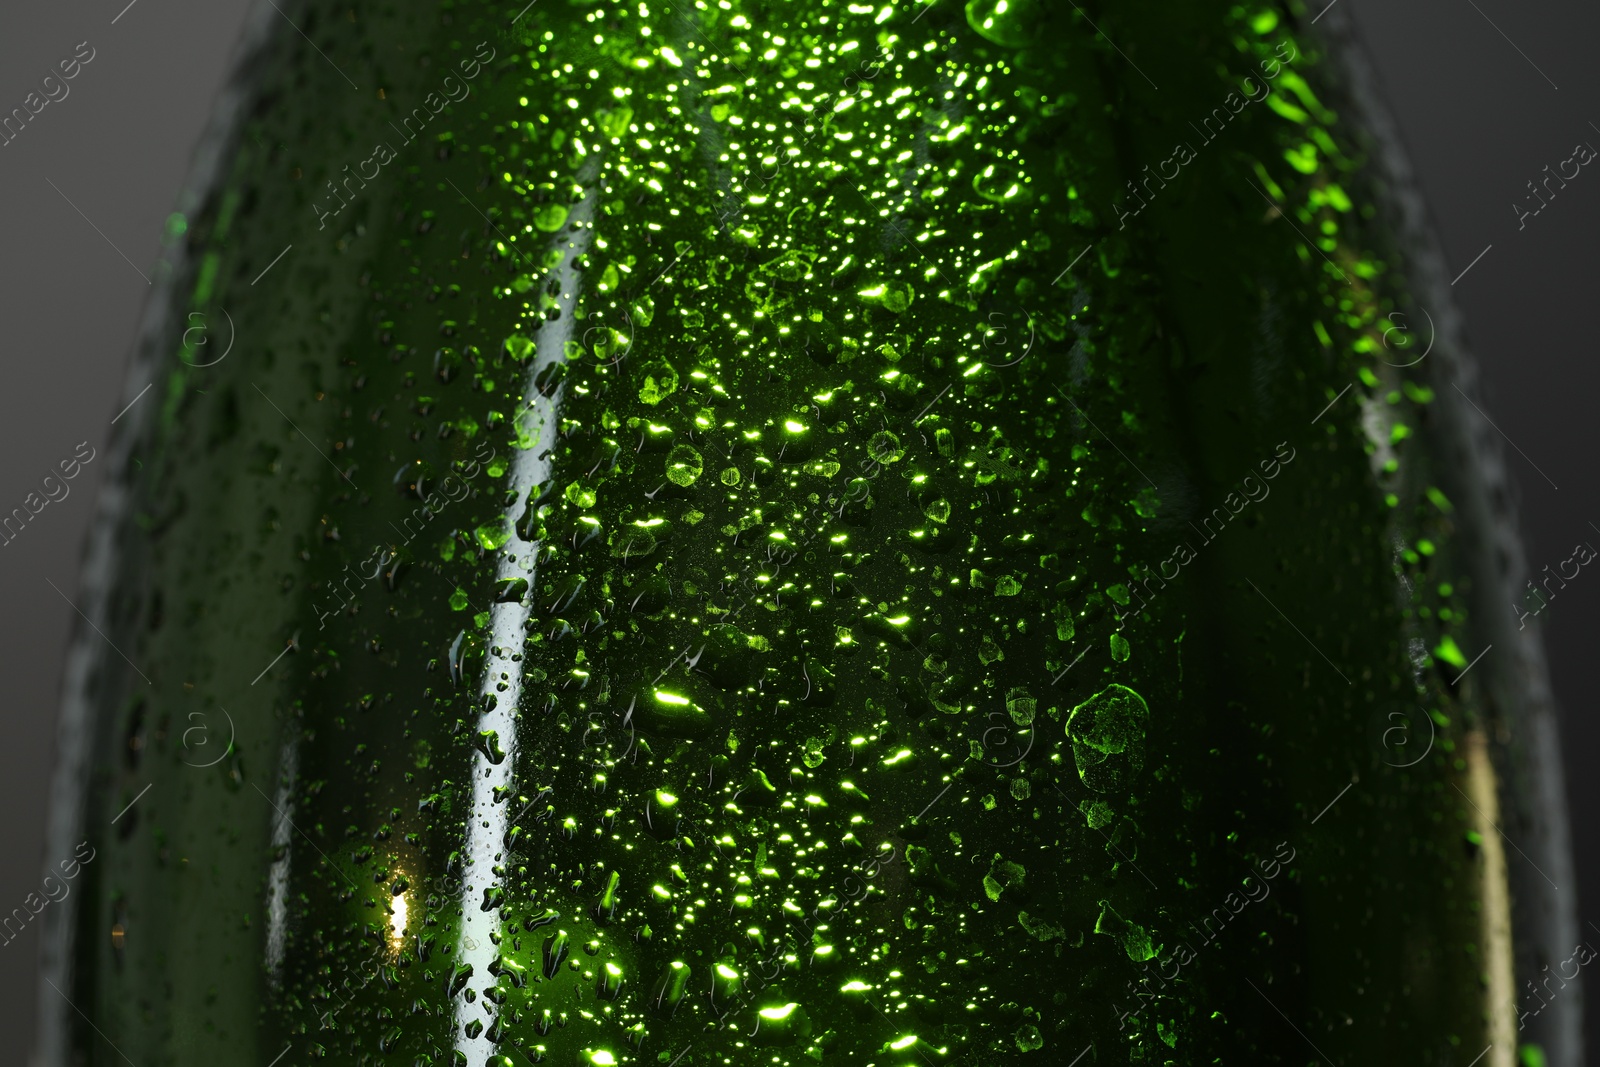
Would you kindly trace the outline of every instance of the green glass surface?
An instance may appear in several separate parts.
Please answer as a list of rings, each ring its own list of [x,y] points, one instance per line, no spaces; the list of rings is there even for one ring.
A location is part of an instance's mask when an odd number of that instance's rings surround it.
[[[1477,690],[1451,683],[1473,653],[1453,506],[1422,433],[1438,383],[1406,354],[1407,284],[1307,15],[1220,3],[837,3],[832,0],[337,4],[312,0],[253,59],[250,103],[217,186],[177,227],[173,319],[238,331],[229,357],[211,364],[177,328],[135,419],[112,642],[102,663],[84,835],[98,851],[75,900],[71,1042],[82,1063],[715,1064],[1464,1063],[1490,1040],[1482,844],[1466,797]]]

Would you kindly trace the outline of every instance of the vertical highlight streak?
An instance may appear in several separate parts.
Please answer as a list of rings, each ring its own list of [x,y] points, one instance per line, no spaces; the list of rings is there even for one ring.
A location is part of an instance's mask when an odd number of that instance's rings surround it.
[[[277,810],[272,826],[271,843],[275,856],[268,873],[267,932],[267,968],[270,982],[275,986],[280,982],[286,943],[289,879],[292,858],[291,813],[297,774],[297,741],[284,742],[280,755],[278,787],[274,801]]]
[[[489,936],[500,928],[497,910],[487,910],[485,896],[497,881],[492,869],[498,863],[513,807],[508,803],[494,804],[495,788],[510,789],[518,755],[515,730],[516,711],[522,696],[522,668],[510,658],[521,651],[527,622],[532,617],[535,575],[533,561],[539,543],[524,540],[515,529],[516,515],[532,487],[548,478],[563,390],[559,385],[546,397],[533,384],[542,369],[565,358],[564,344],[573,338],[580,276],[574,263],[588,251],[593,236],[592,221],[598,190],[591,188],[570,214],[571,236],[553,275],[559,282],[558,317],[541,323],[535,338],[535,354],[524,380],[524,408],[537,440],[532,447],[514,451],[510,470],[512,493],[503,519],[513,533],[501,550],[496,580],[522,578],[529,583],[529,593],[519,602],[491,604],[490,642],[479,696],[495,696],[497,704],[478,718],[477,730],[495,730],[506,753],[499,764],[492,763],[480,752],[474,757],[472,804],[463,863],[461,900],[462,920],[456,959],[472,967],[472,982],[481,981],[498,954]],[[482,1013],[493,1001],[485,997],[472,1004],[460,998],[455,1007],[455,1048],[472,1065],[485,1064],[495,1053],[495,1045],[485,1033],[469,1038],[463,1028],[475,1017],[491,1028],[494,1019]],[[577,181],[586,185],[594,179],[587,166]]]
[[[1466,787],[1475,810],[1483,860],[1481,930],[1484,947],[1482,964],[1486,986],[1484,1000],[1492,1052],[1485,1067],[1513,1067],[1517,1058],[1517,1031],[1515,975],[1512,935],[1511,903],[1507,885],[1506,856],[1498,828],[1500,818],[1497,776],[1490,759],[1488,741],[1481,729],[1469,732],[1463,749],[1466,760]]]

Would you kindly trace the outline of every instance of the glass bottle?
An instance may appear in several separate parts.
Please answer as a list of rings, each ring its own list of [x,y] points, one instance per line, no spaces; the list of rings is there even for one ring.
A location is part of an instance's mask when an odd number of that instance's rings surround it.
[[[92,850],[69,904],[49,911],[43,1034],[46,1062],[558,1064],[1407,1062],[1510,1064],[1519,1044],[1559,1049],[1576,995],[1516,999],[1571,935],[1568,900],[1521,864],[1569,883],[1560,818],[1527,779],[1554,771],[1539,652],[1501,616],[1509,525],[1489,505],[1503,476],[1450,387],[1470,367],[1360,76],[1340,66],[1297,5],[967,3],[447,2],[373,11],[316,0],[263,15],[171,235],[168,272],[136,359],[85,577],[90,591],[70,673],[52,848]]]

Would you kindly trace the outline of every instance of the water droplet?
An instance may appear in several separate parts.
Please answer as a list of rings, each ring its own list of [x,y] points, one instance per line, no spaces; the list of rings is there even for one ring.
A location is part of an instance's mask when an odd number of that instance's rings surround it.
[[[872,459],[881,464],[887,464],[895,462],[901,458],[903,451],[900,447],[899,437],[891,432],[886,430],[874,433],[867,444],[867,452]]]
[[[653,320],[655,312],[655,304],[653,298],[646,294],[633,301],[631,309],[634,322],[641,327],[648,327]]]
[[[503,344],[503,350],[508,357],[519,363],[524,362],[534,354],[535,348],[534,342],[527,337],[520,334],[512,334],[506,338]]]
[[[1035,0],[969,0],[965,8],[968,24],[986,39],[1006,47],[1021,48],[1030,43],[1030,25],[1034,20],[1028,17],[1034,13]]]
[[[686,696],[666,689],[647,689],[635,700],[634,711],[644,727],[675,738],[690,738],[702,736],[710,730],[712,723],[710,713]]]
[[[495,730],[486,730],[479,733],[477,739],[477,746],[490,763],[498,765],[504,760],[506,753]]]
[[[466,630],[461,630],[455,637],[449,649],[447,660],[451,678],[453,684],[460,685],[464,675],[464,664],[467,642]],[[464,600],[465,596],[464,590],[457,590]]]
[[[858,292],[857,296],[863,303],[881,308],[898,315],[906,310],[914,299],[914,290],[909,283],[890,280],[871,286]]]
[[[682,487],[688,487],[694,484],[703,473],[704,465],[702,455],[694,448],[686,444],[678,444],[673,447],[669,453],[666,464],[666,477],[675,484]]]
[[[1109,824],[1113,818],[1114,812],[1107,803],[1100,799],[1090,800],[1086,798],[1079,802],[1080,813],[1084,815],[1088,828],[1099,829]]]
[[[754,1040],[762,1044],[779,1044],[792,1042],[798,1037],[809,1036],[813,1027],[805,1010],[799,1003],[790,1002],[782,1005],[761,1008],[756,1012],[757,1024]]]
[[[983,886],[986,894],[991,901],[998,901],[1005,890],[1010,888],[1021,889],[1025,879],[1025,867],[1014,862],[1003,860],[999,854],[995,854],[990,870],[983,878]]]
[[[1075,625],[1070,608],[1067,604],[1058,602],[1052,610],[1055,621],[1057,639],[1064,642],[1072,640],[1075,634]]]
[[[1087,787],[1098,792],[1120,791],[1143,766],[1144,743],[1149,711],[1144,699],[1133,690],[1119,684],[1112,684],[1076,707],[1069,717],[1067,728],[1080,778]]]
[[[1008,205],[1027,203],[1032,198],[1021,169],[1009,164],[999,163],[988,165],[974,176],[972,186],[978,194],[991,202]]]
[[[546,979],[553,978],[561,963],[567,955],[569,940],[569,936],[565,930],[559,930],[545,938],[542,947],[543,953],[543,972]]]
[[[1017,687],[1009,690],[1006,699],[1007,710],[1011,718],[1017,725],[1024,726],[1031,724],[1035,716],[1037,702],[1029,693],[1026,688]]]
[[[676,391],[679,385],[679,378],[676,370],[668,361],[662,360],[647,363],[643,366],[644,380],[639,390],[639,397],[643,403],[654,406]]]
[[[649,1001],[656,1010],[670,1015],[682,1001],[686,992],[691,969],[683,961],[673,961],[666,966],[652,988]]]
[[[636,562],[650,556],[657,546],[658,540],[654,532],[650,529],[635,525],[621,531],[611,550],[611,555],[626,562]]]
[[[1106,900],[1100,900],[1102,910],[1096,921],[1094,932],[1111,936],[1119,941],[1131,961],[1141,963],[1156,956],[1160,949],[1152,945],[1148,932],[1143,926],[1123,919]]]
[[[538,229],[544,232],[552,233],[561,229],[567,221],[569,212],[566,206],[558,204],[547,204],[534,213],[533,222]]]
[[[520,603],[526,595],[529,587],[528,579],[517,577],[498,580],[495,599],[496,603]]]
[[[480,525],[475,531],[475,536],[479,544],[487,551],[493,551],[500,548],[509,541],[512,531],[510,523],[502,520]]]

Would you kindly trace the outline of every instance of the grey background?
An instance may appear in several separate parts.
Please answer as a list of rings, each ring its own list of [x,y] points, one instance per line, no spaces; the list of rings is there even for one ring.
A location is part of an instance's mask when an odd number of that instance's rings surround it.
[[[1484,372],[1487,412],[1507,437],[1532,571],[1565,560],[1579,540],[1600,542],[1595,402],[1600,377],[1591,311],[1599,299],[1593,247],[1600,230],[1600,171],[1584,171],[1520,232],[1512,203],[1581,141],[1600,144],[1600,74],[1590,52],[1600,33],[1600,10],[1566,0],[1337,0],[1356,21],[1379,69],[1454,274],[1491,246],[1454,288]],[[5,384],[0,390],[0,513],[13,508],[82,441],[102,450],[118,408],[126,357],[159,255],[162,232],[252,0],[65,0],[56,4],[16,5],[0,21],[0,112],[8,112],[85,39],[97,51],[62,101],[51,103],[0,156],[0,328]],[[93,461],[71,485],[70,497],[48,506],[0,556],[4,741],[0,745],[0,913],[20,903],[60,857],[43,856],[43,809],[54,752],[56,709],[82,545],[104,464]],[[1580,927],[1600,938],[1600,831],[1589,817],[1600,802],[1600,720],[1595,717],[1594,638],[1600,631],[1600,578],[1583,573],[1540,615],[1560,704],[1580,895]],[[36,924],[0,952],[0,1046],[20,1063],[35,1021]],[[1600,1021],[1600,980],[1586,982],[1587,1016]],[[1600,1027],[1590,1023],[1588,1045],[1600,1049]]]
[[[77,600],[77,573],[96,490],[106,471],[104,446],[120,401],[126,362],[149,287],[138,271],[153,278],[166,218],[173,210],[192,152],[227,72],[250,0],[139,0],[118,18],[128,0],[68,0],[50,3],[8,4],[0,22],[0,113],[8,113],[85,40],[96,55],[69,84],[67,98],[47,105],[15,140],[0,149],[0,457],[0,512],[8,513],[85,440],[100,453],[71,484],[70,496],[45,508],[16,540],[0,548],[1,674],[5,681],[0,766],[0,910],[6,914],[39,888],[45,867],[68,857],[43,855],[43,814],[51,768],[64,652],[74,612],[62,595]],[[0,951],[0,1064],[22,1064],[34,1040],[39,919]]]

